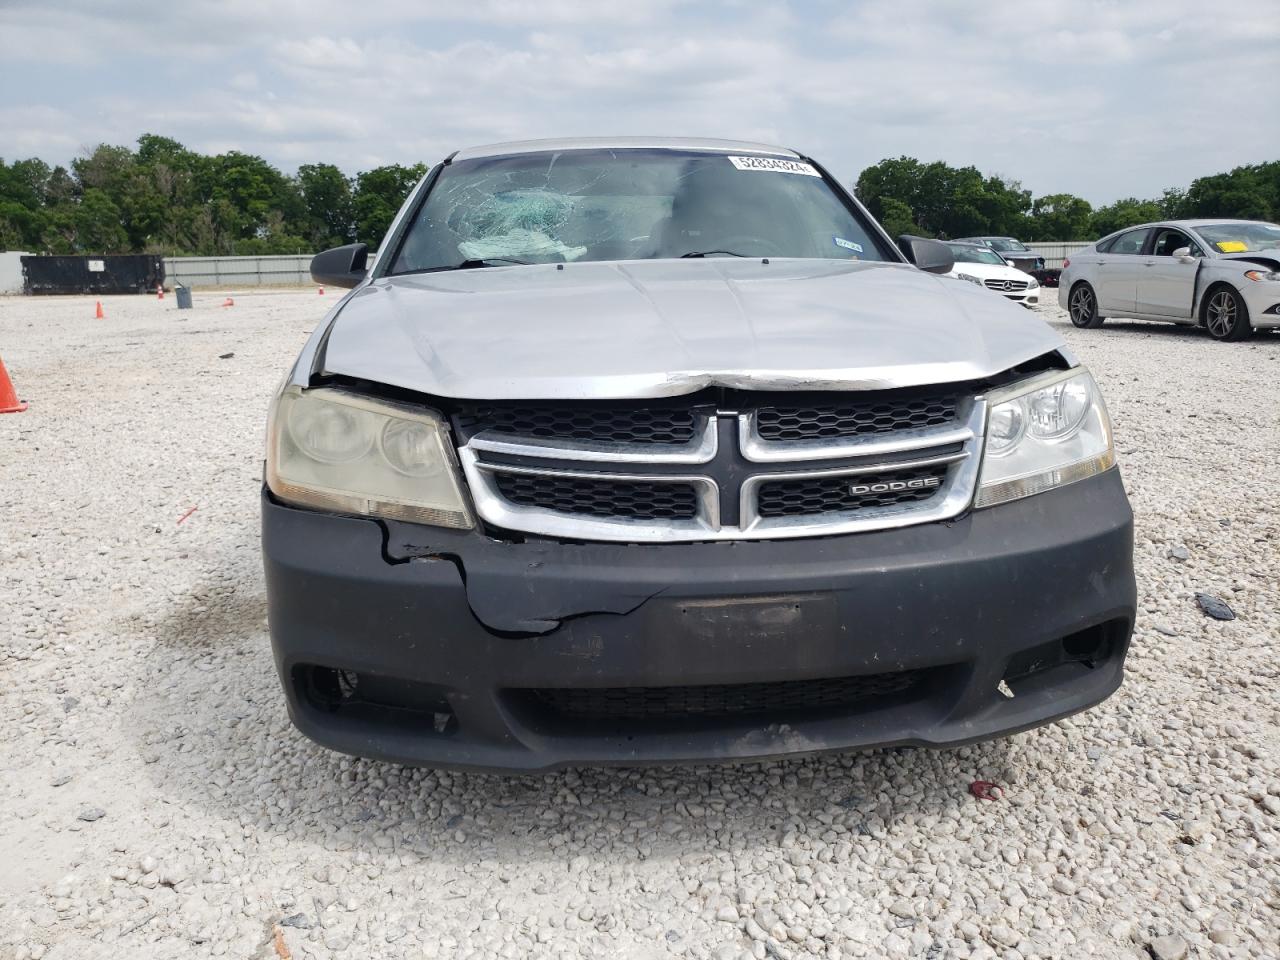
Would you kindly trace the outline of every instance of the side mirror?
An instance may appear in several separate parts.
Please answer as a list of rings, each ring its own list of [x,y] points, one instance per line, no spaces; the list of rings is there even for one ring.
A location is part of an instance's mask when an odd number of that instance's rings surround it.
[[[1173,257],[1184,263],[1193,263],[1197,260],[1191,255],[1189,246],[1175,249],[1172,253]]]
[[[356,243],[326,250],[313,257],[310,266],[310,272],[315,283],[348,288],[354,287],[363,281],[367,274],[368,246],[362,243]]]
[[[954,268],[955,262],[954,255],[947,244],[934,240],[908,235],[898,236],[898,246],[907,259],[923,271],[938,274],[947,274]]]

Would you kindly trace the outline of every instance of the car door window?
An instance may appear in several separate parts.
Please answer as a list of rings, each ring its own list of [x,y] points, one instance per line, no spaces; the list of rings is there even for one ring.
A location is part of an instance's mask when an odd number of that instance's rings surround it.
[[[1142,252],[1147,238],[1151,232],[1149,228],[1127,231],[1117,237],[1104,252],[1115,255],[1137,255]]]
[[[1190,250],[1192,256],[1201,257],[1203,254],[1199,247],[1191,238],[1181,231],[1173,229],[1163,229],[1157,236],[1153,249],[1153,256],[1172,256],[1176,250],[1186,247]]]

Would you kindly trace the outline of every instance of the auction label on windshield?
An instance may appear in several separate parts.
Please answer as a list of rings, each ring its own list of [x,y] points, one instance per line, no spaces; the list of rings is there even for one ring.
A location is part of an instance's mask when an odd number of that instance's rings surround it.
[[[822,175],[810,164],[798,161],[770,157],[732,156],[727,157],[738,170],[778,172],[818,177]]]

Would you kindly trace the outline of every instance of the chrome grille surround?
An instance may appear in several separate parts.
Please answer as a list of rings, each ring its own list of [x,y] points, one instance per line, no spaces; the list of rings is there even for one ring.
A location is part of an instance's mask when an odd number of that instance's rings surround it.
[[[620,542],[684,542],[778,539],[872,531],[947,520],[961,514],[971,503],[978,479],[987,407],[983,397],[961,399],[956,420],[949,424],[825,440],[787,441],[765,440],[760,436],[753,411],[723,411],[699,416],[693,438],[682,444],[620,443],[542,438],[518,439],[484,430],[471,436],[457,451],[479,516],[495,528],[563,539]],[[511,502],[502,495],[497,478],[507,472],[627,483],[673,483],[693,486],[697,495],[698,513],[692,518],[653,520],[576,514]],[[761,484],[777,481],[847,477],[945,466],[946,474],[933,495],[915,501],[841,511],[762,517],[757,506]],[[736,508],[736,519],[721,522],[731,506]]]
[[[987,288],[999,292],[1021,292],[1026,290],[1028,286],[1028,281],[1016,280],[987,279],[983,282]]]

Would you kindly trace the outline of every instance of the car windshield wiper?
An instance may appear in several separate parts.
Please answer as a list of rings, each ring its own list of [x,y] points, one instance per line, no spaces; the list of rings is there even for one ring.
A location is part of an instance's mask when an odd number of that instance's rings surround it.
[[[686,258],[701,258],[716,255],[722,255],[743,258],[749,256],[729,250],[717,249],[714,250],[700,251],[694,251],[686,253],[680,256],[681,259]]]
[[[514,258],[498,257],[483,257],[481,258],[470,258],[465,260],[446,269],[466,269],[483,267],[503,264],[530,265],[530,262]]]
[[[486,257],[482,258],[470,258],[455,264],[430,267],[412,270],[399,271],[389,276],[399,276],[466,269],[481,268],[491,266],[508,264],[519,265],[531,265],[530,262],[513,258],[497,257]]]

